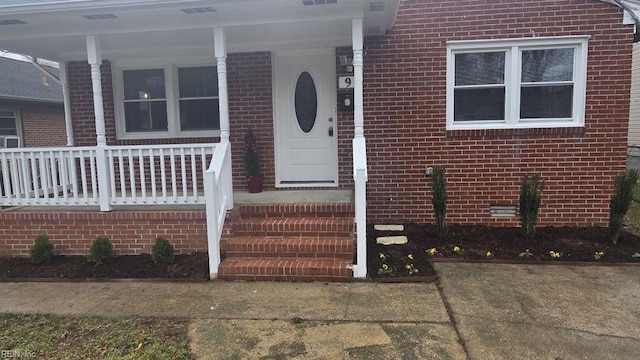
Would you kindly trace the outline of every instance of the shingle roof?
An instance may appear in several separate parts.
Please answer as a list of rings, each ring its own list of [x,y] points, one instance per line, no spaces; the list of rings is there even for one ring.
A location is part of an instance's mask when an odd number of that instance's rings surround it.
[[[10,99],[34,101],[63,103],[62,89],[61,85],[49,78],[32,64],[28,62],[0,57],[0,99]],[[56,68],[44,67],[57,77],[59,72]],[[46,82],[47,86],[43,84],[43,77],[47,77]]]

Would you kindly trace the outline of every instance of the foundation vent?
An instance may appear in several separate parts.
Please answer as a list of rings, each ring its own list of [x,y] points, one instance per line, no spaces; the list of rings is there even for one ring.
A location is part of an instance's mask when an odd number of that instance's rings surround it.
[[[25,24],[27,23],[23,21],[18,19],[8,19],[4,20],[0,20],[0,25],[12,25]]]
[[[337,2],[337,0],[302,0],[302,2],[304,6],[317,5],[336,4]]]
[[[517,213],[517,207],[514,205],[492,205],[490,208],[490,216],[496,218],[516,217]]]
[[[186,14],[195,14],[210,13],[217,12],[217,10],[213,7],[200,7],[196,8],[188,8],[182,9],[180,10]]]
[[[98,20],[115,19],[118,17],[117,16],[113,14],[91,14],[89,15],[83,15],[83,17],[89,20]]]
[[[378,1],[374,2],[370,2],[369,5],[369,11],[372,12],[377,12],[384,11],[385,9],[385,3],[382,1]]]

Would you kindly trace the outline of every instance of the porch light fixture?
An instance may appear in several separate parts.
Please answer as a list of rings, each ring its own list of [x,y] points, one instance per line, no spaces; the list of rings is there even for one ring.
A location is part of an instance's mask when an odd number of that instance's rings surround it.
[[[83,17],[89,20],[97,20],[114,19],[118,18],[116,15],[112,14],[91,14],[89,15],[83,15]]]
[[[302,0],[302,2],[304,6],[317,5],[336,4],[337,2],[337,0]]]
[[[14,25],[25,24],[27,23],[23,21],[18,19],[9,19],[5,20],[0,20],[0,25]]]
[[[181,9],[182,12],[186,14],[193,14],[210,13],[217,12],[217,10],[213,7],[200,7],[196,8],[189,8]]]

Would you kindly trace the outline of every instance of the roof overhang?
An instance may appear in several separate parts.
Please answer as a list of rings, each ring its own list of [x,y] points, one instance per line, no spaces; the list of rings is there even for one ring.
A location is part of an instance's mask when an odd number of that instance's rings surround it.
[[[49,1],[6,0],[0,2],[0,24],[0,49],[61,61],[86,59],[85,36],[90,35],[100,36],[104,58],[122,58],[134,54],[138,57],[154,57],[169,53],[198,55],[213,54],[213,27],[225,27],[229,51],[236,52],[346,46],[351,45],[351,19],[364,18],[364,36],[379,36],[392,28],[400,0],[187,0],[179,1],[145,0],[71,0]]]

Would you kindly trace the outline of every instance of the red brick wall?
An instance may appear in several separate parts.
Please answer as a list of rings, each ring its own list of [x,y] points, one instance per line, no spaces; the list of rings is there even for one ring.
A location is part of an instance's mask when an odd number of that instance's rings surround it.
[[[46,234],[54,245],[54,254],[77,255],[86,255],[97,236],[107,236],[113,244],[116,255],[149,253],[157,236],[165,237],[174,247],[177,254],[199,252],[207,252],[206,216],[204,211],[156,211],[137,211],[115,211],[107,213],[93,212],[28,212],[10,211],[0,212],[0,256],[10,256],[21,257],[28,256],[28,251],[37,235]]]
[[[20,116],[22,124],[23,146],[31,147],[63,146],[67,144],[64,111],[63,104],[58,105],[25,105],[20,107]]]
[[[368,218],[376,222],[434,222],[429,179],[424,176],[424,167],[439,165],[446,166],[449,194],[448,222],[453,223],[483,223],[502,226],[517,224],[517,218],[493,219],[488,216],[491,204],[517,204],[520,183],[525,173],[540,172],[546,182],[540,214],[540,225],[606,225],[608,218],[608,203],[615,175],[624,170],[629,100],[632,26],[622,26],[622,9],[595,0],[521,1],[468,0],[448,1],[422,0],[405,0],[401,3],[394,29],[388,35],[366,41],[364,62],[365,110],[365,134],[367,138],[369,166],[368,199]],[[446,131],[446,41],[531,37],[533,33],[538,36],[590,35],[587,79],[586,126],[582,129],[539,129],[512,131]]]
[[[252,128],[256,137],[264,178],[264,189],[274,189],[275,182],[274,143],[273,145],[274,134],[272,80],[272,65],[270,52],[232,54],[228,55],[228,80],[230,123],[230,140],[232,147],[232,161],[234,185],[235,190],[246,190],[246,178],[242,158],[244,154],[244,135],[248,129]]]
[[[18,110],[21,123],[23,147],[30,147],[66,146],[66,132],[64,114],[64,109],[62,104],[42,104],[27,102],[14,102],[0,101],[0,108]]]

